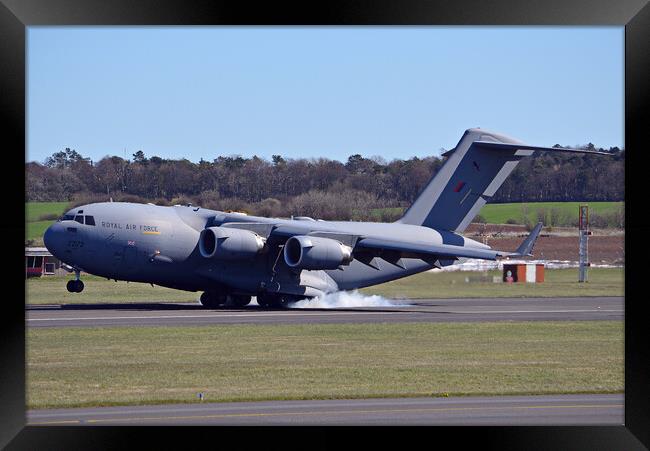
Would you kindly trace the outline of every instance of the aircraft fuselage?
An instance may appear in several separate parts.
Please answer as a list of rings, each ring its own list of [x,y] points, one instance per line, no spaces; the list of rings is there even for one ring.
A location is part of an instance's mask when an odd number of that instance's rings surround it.
[[[355,260],[340,269],[294,271],[285,264],[280,247],[270,246],[253,258],[236,261],[203,258],[198,249],[199,235],[204,228],[229,223],[272,224],[306,234],[317,231],[398,239],[404,236],[427,243],[448,244],[486,248],[482,244],[453,233],[413,225],[394,223],[342,222],[304,219],[283,219],[249,216],[238,213],[229,213],[188,206],[167,207],[144,204],[110,202],[85,205],[70,210],[63,218],[48,229],[44,238],[46,245],[55,256],[67,264],[91,274],[119,280],[150,283],[175,288],[194,291],[221,289],[236,293],[255,294],[261,290],[298,293],[308,296],[332,291],[358,288],[385,282],[430,269],[433,265],[417,258],[406,258],[401,261],[402,267],[382,262],[372,267]],[[440,265],[452,264],[453,260],[445,260]]]

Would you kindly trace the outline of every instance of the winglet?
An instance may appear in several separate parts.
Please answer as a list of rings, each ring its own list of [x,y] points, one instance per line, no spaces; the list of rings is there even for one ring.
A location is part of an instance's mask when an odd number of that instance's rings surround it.
[[[517,249],[514,253],[504,253],[503,256],[510,257],[519,257],[532,256],[532,251],[538,237],[543,227],[543,223],[539,222]]]

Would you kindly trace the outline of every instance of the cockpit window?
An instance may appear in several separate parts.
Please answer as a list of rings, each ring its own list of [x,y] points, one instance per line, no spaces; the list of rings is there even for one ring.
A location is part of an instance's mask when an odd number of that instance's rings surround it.
[[[74,215],[64,215],[58,219],[60,220],[58,221],[73,220],[74,220]]]
[[[82,215],[78,215],[74,217],[74,219],[75,221],[81,224],[84,224],[84,220]]]
[[[85,224],[88,225],[95,226],[95,221],[93,216],[91,216],[87,215],[85,218]]]

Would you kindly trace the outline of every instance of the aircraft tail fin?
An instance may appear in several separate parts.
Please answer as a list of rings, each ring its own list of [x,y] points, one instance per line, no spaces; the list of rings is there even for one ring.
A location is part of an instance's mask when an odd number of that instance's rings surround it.
[[[460,233],[464,231],[480,210],[495,193],[522,158],[532,155],[537,151],[572,152],[610,155],[609,153],[576,149],[556,148],[529,146],[511,137],[477,128],[466,130],[456,147],[442,155],[448,157],[441,169],[433,176],[415,201],[398,222],[452,231]]]

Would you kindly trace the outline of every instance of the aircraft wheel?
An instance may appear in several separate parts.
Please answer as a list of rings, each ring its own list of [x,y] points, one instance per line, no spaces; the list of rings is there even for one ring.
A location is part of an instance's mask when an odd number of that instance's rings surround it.
[[[266,294],[258,294],[256,297],[258,305],[261,307],[268,307],[272,305],[272,300],[270,295]]]
[[[301,299],[301,297],[292,295],[281,295],[279,298],[279,306],[283,308],[287,308],[290,304],[297,302]]]
[[[80,280],[69,280],[66,285],[67,290],[70,292],[74,292],[78,293],[82,292],[84,288],[84,283]]]
[[[299,300],[299,298],[295,296],[286,294],[278,294],[280,295],[275,295],[271,297],[270,306],[278,308],[287,308],[290,304]]]
[[[207,292],[203,292],[200,296],[200,301],[203,306],[207,306],[206,305],[209,301],[209,295]]]
[[[232,295],[231,298],[233,305],[238,307],[242,307],[248,305],[251,301],[251,296],[239,295]]]
[[[226,301],[226,296],[218,293],[205,291],[201,296],[200,299],[201,304],[205,307],[210,308],[215,308],[224,305]]]

